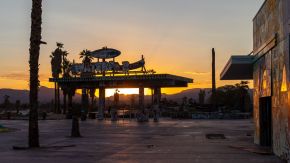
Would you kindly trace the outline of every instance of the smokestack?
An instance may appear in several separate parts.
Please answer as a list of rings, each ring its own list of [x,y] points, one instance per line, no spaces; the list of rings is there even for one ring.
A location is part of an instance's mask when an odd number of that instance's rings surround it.
[[[212,97],[211,95],[212,109],[215,110],[216,108],[216,84],[215,69],[215,50],[216,49],[212,48]]]

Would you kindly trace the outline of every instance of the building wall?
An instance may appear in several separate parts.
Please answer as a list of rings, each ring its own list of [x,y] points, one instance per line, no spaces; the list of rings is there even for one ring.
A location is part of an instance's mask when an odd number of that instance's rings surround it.
[[[283,158],[288,159],[290,158],[289,145],[290,147],[290,83],[289,60],[289,51],[290,5],[290,0],[266,0],[266,1],[256,16],[253,21],[254,27],[254,54],[256,54],[256,61],[254,65],[254,108],[255,136],[255,143],[260,144],[259,110],[259,99],[262,97],[272,96],[272,110],[273,132],[273,149],[274,153]],[[275,46],[272,45],[270,40],[275,39],[276,37],[276,42]],[[265,47],[264,49],[260,47]],[[273,49],[269,47],[274,47]]]

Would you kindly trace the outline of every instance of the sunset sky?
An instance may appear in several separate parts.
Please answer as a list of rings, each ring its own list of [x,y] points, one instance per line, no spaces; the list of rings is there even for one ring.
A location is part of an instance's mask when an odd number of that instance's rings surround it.
[[[232,54],[247,54],[251,52],[252,46],[252,19],[262,4],[264,0],[43,0],[43,40],[49,44],[41,46],[40,65],[40,78],[42,86],[53,87],[47,81],[51,75],[50,60],[49,56],[56,46],[54,42],[62,42],[69,53],[69,59],[79,61],[78,53],[84,49],[95,50],[105,46],[117,49],[123,53],[116,59],[120,62],[126,60],[133,62],[139,60],[143,54],[146,60],[146,68],[155,70],[159,73],[168,73],[193,78],[195,82],[188,88],[206,88],[211,87],[211,48],[215,47],[217,58],[217,79],[223,67]],[[28,89],[28,70],[29,47],[31,0],[0,0],[0,9],[0,88]],[[217,80],[217,86],[234,83],[238,81],[228,82]],[[176,93],[182,89],[165,89],[164,93]]]

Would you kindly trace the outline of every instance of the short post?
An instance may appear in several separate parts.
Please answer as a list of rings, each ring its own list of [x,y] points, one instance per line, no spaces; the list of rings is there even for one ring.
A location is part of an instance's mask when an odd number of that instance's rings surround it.
[[[76,108],[72,106],[72,100],[74,99],[72,99],[75,93],[75,90],[70,90],[68,96],[69,97],[68,100],[69,109],[71,110],[72,118],[72,122],[71,137],[80,137],[79,123],[80,109],[78,108]]]

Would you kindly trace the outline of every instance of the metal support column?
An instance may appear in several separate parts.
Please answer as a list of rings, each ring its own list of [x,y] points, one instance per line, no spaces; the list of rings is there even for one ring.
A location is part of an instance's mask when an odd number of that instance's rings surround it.
[[[154,105],[155,101],[159,106],[159,104],[161,100],[161,88],[159,87],[155,87],[157,88],[154,88],[153,103]]]
[[[158,122],[159,120],[160,112],[160,108],[159,104],[160,106],[161,96],[161,88],[159,87],[155,87],[154,89],[154,93],[153,98],[154,98],[153,102],[152,106],[153,104],[153,114],[154,122]]]
[[[90,89],[90,91],[91,102],[88,112],[92,112],[94,108],[95,92],[95,89]]]
[[[99,103],[98,114],[98,118],[99,120],[103,120],[104,116],[105,102],[105,89],[104,87],[100,87],[99,90]]]
[[[137,121],[140,122],[148,122],[149,118],[149,114],[148,110],[145,109],[144,102],[144,87],[139,87],[139,109],[137,117]]]
[[[89,104],[88,93],[87,89],[83,88],[82,91],[82,100],[81,98],[82,104],[82,109],[81,107],[82,111],[82,112],[87,113],[88,111]]]
[[[144,87],[140,87],[139,90],[139,109],[140,111],[144,111]]]

